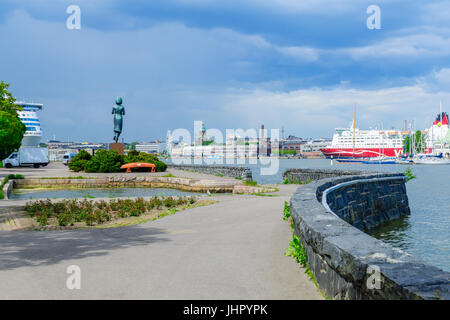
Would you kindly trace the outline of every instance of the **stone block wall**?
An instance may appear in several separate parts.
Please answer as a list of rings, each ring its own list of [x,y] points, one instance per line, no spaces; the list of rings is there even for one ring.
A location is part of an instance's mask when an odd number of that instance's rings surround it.
[[[400,215],[408,214],[406,190],[401,174],[372,174],[324,179],[299,187],[292,197],[290,202],[295,234],[300,238],[307,254],[309,267],[314,274],[320,289],[333,299],[450,299],[450,273],[428,264],[361,231],[365,228],[358,222],[366,223],[365,227],[382,223],[396,218]],[[345,215],[344,210],[354,206],[353,215]],[[375,208],[378,199],[381,199],[381,208]],[[325,207],[322,201],[324,194],[326,196]],[[359,210],[355,208],[362,206]]]
[[[15,188],[53,188],[57,189],[78,188],[93,188],[116,187],[141,187],[164,188],[171,188],[188,191],[198,192],[225,193],[229,193],[233,192],[235,186],[243,183],[240,181],[190,179],[173,177],[147,176],[141,176],[122,175],[116,176],[97,178],[79,179],[55,178],[51,179],[47,178],[31,178],[15,180]]]
[[[251,169],[246,167],[232,166],[227,166],[205,165],[182,165],[168,164],[168,167],[179,170],[192,171],[207,174],[215,175],[220,174],[224,176],[236,178],[240,178],[244,181],[252,181],[252,174]]]
[[[295,168],[291,169],[286,169],[283,174],[283,179],[287,179],[294,183],[301,183],[303,184],[309,182],[327,178],[336,177],[355,175],[360,174],[364,174],[364,171],[349,171],[343,170],[321,169],[306,169]]]
[[[378,180],[367,182],[360,182],[344,185],[332,191],[327,194],[327,202],[331,210],[339,217],[353,226],[363,231],[367,231],[384,223],[410,214],[410,210],[407,197],[404,176],[394,180]]]
[[[2,189],[2,191],[4,195],[4,199],[9,199],[9,197],[13,189],[14,183],[14,181],[12,180],[10,180],[6,182]]]

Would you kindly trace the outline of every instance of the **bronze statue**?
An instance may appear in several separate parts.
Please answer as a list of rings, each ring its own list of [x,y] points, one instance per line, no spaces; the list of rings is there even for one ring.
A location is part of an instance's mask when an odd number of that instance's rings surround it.
[[[114,114],[114,131],[115,135],[113,139],[117,143],[119,139],[119,137],[122,131],[123,121],[123,117],[125,114],[125,109],[123,105],[122,107],[122,99],[121,97],[117,97],[116,101],[116,105],[114,106],[112,110],[112,114]]]

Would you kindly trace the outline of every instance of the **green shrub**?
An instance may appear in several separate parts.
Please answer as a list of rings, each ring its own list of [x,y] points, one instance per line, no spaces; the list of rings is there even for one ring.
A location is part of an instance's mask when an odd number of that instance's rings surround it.
[[[24,179],[24,176],[20,174],[15,174],[17,175],[11,174],[10,173],[7,177],[8,180],[13,179]]]
[[[135,163],[139,162],[146,163],[151,163],[155,164],[155,168],[156,172],[162,172],[166,171],[168,165],[161,161],[154,155],[143,152],[132,151],[127,154],[128,155],[124,157],[124,163]]]
[[[123,156],[121,156],[114,150],[98,150],[94,156],[87,163],[85,167],[85,171],[93,173],[97,172],[98,173],[104,173],[119,172],[120,168],[123,163]]]
[[[167,165],[163,162],[159,160],[156,156],[142,152],[133,151],[129,152],[127,156],[118,155],[117,151],[111,150],[102,150],[97,151],[94,156],[92,156],[84,150],[80,151],[69,163],[69,168],[72,170],[77,172],[82,171],[93,173],[104,173],[119,172],[120,168],[123,164],[139,162],[146,163],[151,163],[155,164],[155,171],[160,172],[166,171]],[[148,170],[147,168],[142,170]]]
[[[83,150],[81,150],[78,154],[74,156],[70,162],[68,164],[69,169],[77,172],[86,170],[85,169],[85,167],[87,163],[92,157],[87,151]]]
[[[257,181],[253,180],[249,180],[251,181],[244,181],[243,185],[248,186],[257,186]]]

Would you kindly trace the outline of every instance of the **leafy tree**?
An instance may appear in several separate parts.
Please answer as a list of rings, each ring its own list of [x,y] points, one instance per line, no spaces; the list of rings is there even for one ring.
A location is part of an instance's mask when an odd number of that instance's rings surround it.
[[[16,110],[22,109],[13,103],[15,100],[11,93],[7,91],[9,84],[8,84],[0,80],[0,160],[4,159],[11,153],[20,147],[23,136],[26,131],[26,126],[21,121]]]
[[[82,171],[84,171],[87,163],[91,158],[92,157],[87,151],[83,150],[81,150],[78,154],[74,156],[70,162],[68,164],[69,169],[77,172]]]
[[[16,110],[21,108],[13,103],[17,100],[12,96],[12,95],[7,89],[9,88],[10,84],[6,83],[2,80],[1,82],[0,80],[0,111],[6,112],[12,114],[17,114]]]
[[[98,150],[94,156],[87,163],[85,167],[85,172],[97,172],[104,173],[119,172],[120,168],[123,163],[123,156],[121,156],[114,150]]]

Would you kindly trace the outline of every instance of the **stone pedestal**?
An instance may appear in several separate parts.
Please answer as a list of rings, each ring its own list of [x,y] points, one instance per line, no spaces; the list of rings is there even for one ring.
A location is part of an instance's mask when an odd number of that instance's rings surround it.
[[[124,144],[122,143],[110,143],[109,146],[109,150],[113,150],[117,151],[119,155],[124,155]]]

